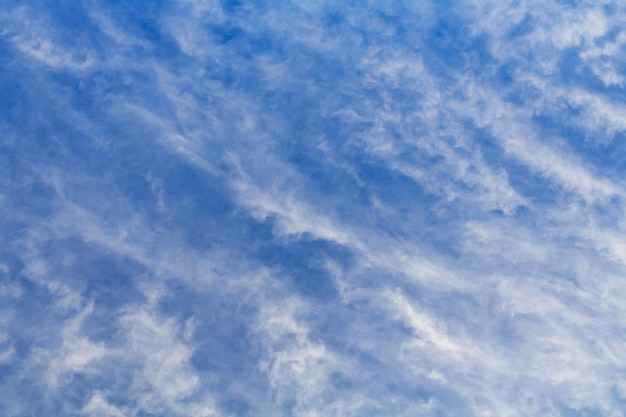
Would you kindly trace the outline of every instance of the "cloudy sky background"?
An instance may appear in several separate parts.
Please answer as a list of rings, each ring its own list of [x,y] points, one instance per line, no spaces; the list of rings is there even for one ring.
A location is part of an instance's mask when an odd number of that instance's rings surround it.
[[[5,416],[180,417],[239,416],[625,416],[626,403],[626,8],[618,2],[261,1],[5,1],[0,8],[0,413]]]

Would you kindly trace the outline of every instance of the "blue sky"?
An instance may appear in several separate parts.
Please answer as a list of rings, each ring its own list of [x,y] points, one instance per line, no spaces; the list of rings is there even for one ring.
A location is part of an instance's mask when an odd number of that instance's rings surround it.
[[[626,403],[626,144],[626,8],[618,2],[434,1],[336,2],[314,1],[7,1],[0,5],[0,413],[5,416],[180,417],[337,416],[625,416]]]

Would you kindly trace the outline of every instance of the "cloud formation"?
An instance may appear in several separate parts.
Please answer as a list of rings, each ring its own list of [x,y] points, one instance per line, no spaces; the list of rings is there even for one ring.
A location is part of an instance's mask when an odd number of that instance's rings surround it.
[[[626,269],[624,155],[625,8],[616,3],[457,2],[282,3],[202,1],[50,4],[9,1],[0,6],[0,220],[0,413],[7,416],[346,416],[411,415],[514,416],[622,415],[626,399],[624,276]]]

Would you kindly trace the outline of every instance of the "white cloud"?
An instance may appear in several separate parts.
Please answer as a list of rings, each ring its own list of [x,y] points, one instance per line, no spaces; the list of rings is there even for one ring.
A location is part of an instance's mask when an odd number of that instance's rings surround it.
[[[606,201],[614,196],[622,196],[625,191],[607,179],[596,176],[586,168],[580,159],[567,153],[567,147],[555,148],[545,143],[527,121],[529,116],[525,111],[515,111],[511,106],[501,102],[497,96],[486,89],[479,101],[485,108],[480,114],[473,109],[478,108],[476,101],[459,104],[461,110],[464,114],[471,115],[479,126],[489,128],[506,152],[527,166],[533,171],[539,173],[557,184],[577,193],[588,202],[601,201]]]
[[[86,338],[82,338],[78,337],[73,333],[74,329],[68,329],[64,329],[63,352],[61,358],[55,358],[51,363],[52,372],[55,378],[68,372],[77,373],[81,372],[87,369],[88,365],[106,355],[107,351],[102,345],[93,343]]]
[[[66,47],[55,40],[52,31],[53,26],[47,18],[35,9],[25,6],[20,6],[0,14],[0,19],[6,26],[5,33],[15,46],[19,50],[31,57],[51,67],[75,71],[80,71],[92,68],[96,62],[88,48],[75,45],[71,48]]]
[[[254,217],[260,221],[264,221],[271,216],[277,216],[277,234],[300,235],[307,233],[318,239],[324,239],[341,244],[347,244],[350,240],[349,233],[333,222],[331,218],[319,214],[291,194],[283,195],[284,191],[275,186],[272,190],[259,189],[242,171],[239,178],[233,182],[233,188],[237,191],[242,204],[249,207]]]
[[[172,412],[178,415],[190,415],[190,407],[194,407],[193,402],[186,401],[197,392],[200,386],[200,379],[189,362],[194,349],[183,340],[183,331],[174,318],[163,318],[152,312],[150,306],[145,306],[134,309],[129,309],[120,316],[120,325],[125,334],[128,347],[126,353],[138,367],[133,379],[132,388],[136,396],[137,407],[152,413]],[[210,404],[206,404],[201,408],[194,408],[198,416],[209,416],[214,415],[215,411]]]
[[[13,359],[15,352],[15,347],[11,341],[9,335],[5,333],[0,332],[0,365],[10,364]]]
[[[112,353],[103,343],[95,343],[82,333],[83,322],[93,312],[93,303],[87,305],[65,321],[61,327],[59,336],[58,346],[46,346],[35,348],[31,353],[30,361],[37,369],[42,368],[49,390],[63,390],[76,374],[97,374],[101,372],[99,366],[105,358]],[[53,332],[57,329],[52,329],[52,335],[47,334],[41,339],[45,340],[51,336],[52,342],[56,342],[57,336]]]
[[[305,304],[295,297],[275,301],[265,300],[261,303],[259,314],[255,321],[254,328],[266,350],[266,355],[259,363],[260,369],[267,374],[277,412],[283,415],[282,407],[291,407],[291,410],[287,409],[287,414],[301,416],[321,416],[322,410],[328,405],[321,401],[329,387],[329,375],[332,370],[340,369],[338,359],[321,343],[310,340],[309,331],[302,317],[307,313]],[[293,402],[293,406],[288,405]]]
[[[459,345],[451,340],[446,333],[436,321],[425,312],[417,310],[401,293],[397,291],[389,291],[386,295],[396,310],[399,316],[413,331],[416,338],[410,343],[419,346],[424,345],[424,343],[431,343],[442,351],[451,353],[459,351],[461,349]]]
[[[128,411],[123,408],[120,408],[107,402],[107,401],[103,396],[101,392],[95,392],[86,405],[81,410],[82,414],[91,417],[124,417],[128,416]]]

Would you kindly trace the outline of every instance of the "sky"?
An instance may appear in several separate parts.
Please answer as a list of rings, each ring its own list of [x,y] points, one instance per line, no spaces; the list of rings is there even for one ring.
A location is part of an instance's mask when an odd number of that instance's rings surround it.
[[[456,1],[196,0],[192,1],[4,0],[0,6],[0,415],[11,417],[303,417],[456,416],[461,417],[626,416],[626,5],[617,1]]]

